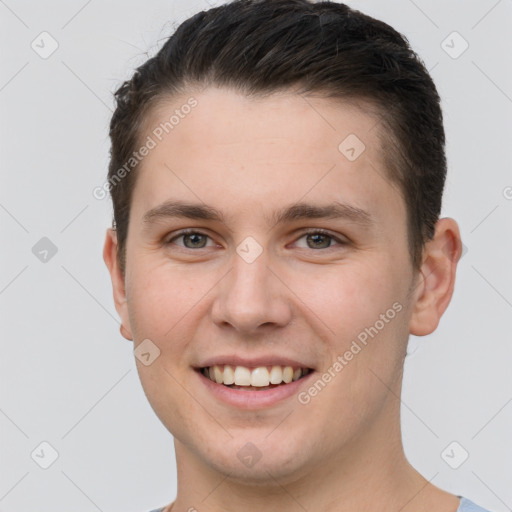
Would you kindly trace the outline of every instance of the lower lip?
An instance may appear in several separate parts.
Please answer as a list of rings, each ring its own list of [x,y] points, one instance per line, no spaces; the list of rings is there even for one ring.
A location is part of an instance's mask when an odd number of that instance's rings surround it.
[[[266,390],[255,391],[235,389],[229,387],[215,382],[204,376],[201,372],[196,370],[195,372],[206,387],[215,397],[221,401],[238,408],[247,409],[254,409],[258,408],[269,407],[294,395],[297,395],[300,388],[316,373],[312,371],[305,376],[297,380],[287,384],[282,384],[274,388]]]

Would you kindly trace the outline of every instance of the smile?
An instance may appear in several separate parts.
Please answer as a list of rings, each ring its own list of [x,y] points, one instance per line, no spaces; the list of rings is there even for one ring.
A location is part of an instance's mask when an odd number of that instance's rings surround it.
[[[272,389],[283,384],[287,384],[299,380],[311,371],[307,368],[295,368],[291,366],[263,366],[252,368],[243,366],[221,365],[215,365],[199,369],[201,373],[212,381],[218,384],[222,384],[233,389],[258,390]]]

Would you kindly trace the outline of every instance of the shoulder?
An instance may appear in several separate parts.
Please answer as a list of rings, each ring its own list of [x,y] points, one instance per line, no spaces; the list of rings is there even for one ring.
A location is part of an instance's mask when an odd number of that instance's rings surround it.
[[[481,507],[476,504],[467,498],[461,497],[460,502],[459,509],[458,507],[457,512],[489,512],[488,510]]]

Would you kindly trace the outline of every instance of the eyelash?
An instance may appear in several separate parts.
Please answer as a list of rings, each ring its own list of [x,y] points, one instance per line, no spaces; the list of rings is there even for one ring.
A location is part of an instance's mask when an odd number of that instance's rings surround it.
[[[297,240],[301,239],[305,236],[312,234],[319,234],[330,238],[335,241],[341,246],[347,245],[347,242],[344,241],[330,233],[330,232],[323,229],[318,228],[316,229],[312,229],[302,232]],[[181,231],[170,239],[164,243],[169,246],[175,240],[191,234],[198,234],[202,236],[205,236],[211,239],[206,233],[192,229],[186,229]],[[202,247],[197,249],[192,249],[185,247],[181,248],[195,251],[194,250],[206,249],[206,247]],[[319,250],[327,251],[335,247],[330,246]],[[316,248],[311,250],[317,250]]]

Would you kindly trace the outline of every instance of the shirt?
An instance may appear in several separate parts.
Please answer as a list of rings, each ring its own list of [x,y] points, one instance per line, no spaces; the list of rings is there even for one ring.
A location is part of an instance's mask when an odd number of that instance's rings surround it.
[[[489,512],[488,510],[481,507],[476,504],[470,500],[464,497],[459,496],[460,500],[460,504],[456,512]],[[162,512],[166,506],[153,510],[149,512]]]
[[[473,502],[466,498],[458,496],[461,499],[460,504],[457,510],[457,512],[489,512],[489,511],[477,505]]]

